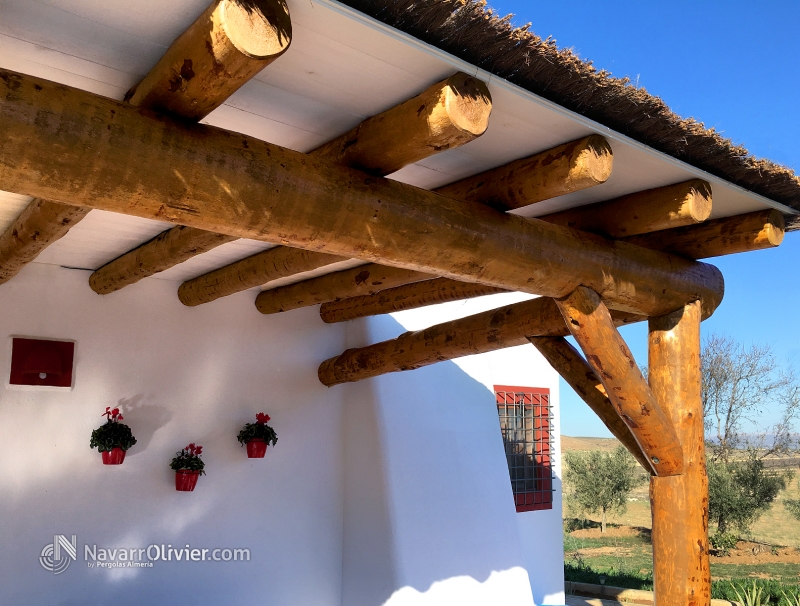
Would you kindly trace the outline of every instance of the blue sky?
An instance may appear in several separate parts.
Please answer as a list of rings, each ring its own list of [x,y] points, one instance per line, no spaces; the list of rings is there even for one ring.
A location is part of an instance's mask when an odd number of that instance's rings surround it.
[[[744,144],[753,154],[800,170],[800,80],[797,61],[800,56],[800,1],[747,2],[741,1],[672,1],[668,3],[622,1],[557,3],[534,0],[489,0],[489,4],[503,15],[514,12],[514,24],[532,23],[531,30],[543,37],[553,36],[560,47],[567,47],[618,77],[627,76],[667,102],[679,115],[694,117],[738,143]],[[725,333],[746,344],[763,343],[771,345],[778,356],[788,363],[800,363],[798,262],[800,247],[800,233],[787,235],[781,248],[711,260],[725,274],[726,297],[713,317],[703,323],[703,333]],[[609,435],[603,426],[575,394],[562,382],[562,434],[577,436]],[[624,328],[623,333],[639,363],[646,362],[646,326]]]

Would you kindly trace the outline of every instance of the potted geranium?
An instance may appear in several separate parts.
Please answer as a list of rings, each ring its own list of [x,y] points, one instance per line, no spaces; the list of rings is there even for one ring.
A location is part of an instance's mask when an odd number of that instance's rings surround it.
[[[118,465],[123,463],[126,451],[138,442],[132,434],[130,427],[122,423],[123,417],[118,408],[107,407],[105,412],[101,415],[107,418],[106,423],[93,431],[91,435],[90,448],[97,448],[101,454],[103,465]]]
[[[205,474],[204,468],[205,464],[200,458],[202,451],[202,446],[192,443],[180,450],[172,460],[170,466],[176,473],[176,490],[181,491],[192,491],[195,489],[199,475]]]
[[[268,443],[275,445],[278,439],[275,430],[267,424],[270,420],[270,416],[259,412],[256,416],[256,423],[247,423],[238,434],[237,438],[241,445],[246,445],[248,458],[264,458]]]

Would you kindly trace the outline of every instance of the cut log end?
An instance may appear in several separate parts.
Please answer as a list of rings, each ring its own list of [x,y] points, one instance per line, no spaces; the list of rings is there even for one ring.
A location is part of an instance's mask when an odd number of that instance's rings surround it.
[[[219,6],[219,15],[222,27],[230,42],[243,54],[252,59],[261,60],[275,58],[288,50],[292,37],[292,27],[288,8],[284,0],[223,0]]]
[[[605,183],[611,175],[613,166],[613,152],[608,142],[603,136],[593,135],[582,141],[575,157],[575,169],[571,177],[585,182],[584,188]]]
[[[708,182],[701,180],[693,180],[688,182],[689,190],[687,197],[685,212],[687,219],[696,223],[700,223],[707,220],[710,216],[712,211],[712,197],[711,186]]]
[[[460,72],[447,80],[447,84],[444,88],[444,103],[447,114],[454,126],[474,137],[482,135],[488,127],[492,106],[491,95],[486,84],[476,78]]]
[[[322,362],[318,370],[318,377],[320,382],[325,386],[330,387],[345,382],[337,379],[335,370],[337,361],[339,356],[335,356]]]

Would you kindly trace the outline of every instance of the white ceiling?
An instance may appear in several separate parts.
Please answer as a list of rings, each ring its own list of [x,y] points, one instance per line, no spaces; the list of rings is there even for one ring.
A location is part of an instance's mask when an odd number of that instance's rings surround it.
[[[293,40],[288,52],[246,85],[204,121],[300,151],[308,151],[352,128],[365,118],[392,107],[458,70],[470,72],[487,81],[494,101],[489,129],[482,137],[461,148],[444,152],[396,172],[392,178],[424,188],[433,188],[593,133],[605,135],[614,150],[614,172],[606,184],[522,209],[519,214],[534,216],[698,177],[712,182],[715,218],[771,207],[793,214],[790,209],[732,185],[613,132],[358,13],[332,0],[288,0],[293,24]],[[0,66],[119,99],[150,70],[173,40],[207,7],[207,0],[0,0]],[[99,211],[94,211],[38,257],[38,262],[93,270],[171,226],[165,223]],[[262,242],[242,240],[224,245],[155,276],[160,279],[183,281],[270,247]],[[22,210],[30,198],[0,191],[0,229],[4,229]],[[352,261],[312,272],[318,274],[361,263]],[[310,276],[303,275],[268,284],[269,288]]]

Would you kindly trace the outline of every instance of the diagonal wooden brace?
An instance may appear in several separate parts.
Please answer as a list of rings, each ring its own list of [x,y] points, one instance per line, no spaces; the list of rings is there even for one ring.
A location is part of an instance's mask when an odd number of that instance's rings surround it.
[[[570,331],[585,354],[588,363],[602,382],[608,396],[621,418],[630,429],[642,451],[651,462],[653,471],[656,476],[680,475],[683,470],[683,453],[675,429],[667,416],[661,409],[637,365],[629,349],[614,325],[609,311],[596,292],[581,285],[572,294],[556,301]]]
[[[559,374],[581,397],[608,429],[628,450],[648,472],[653,473],[653,465],[643,453],[631,431],[619,415],[608,397],[604,387],[594,371],[576,349],[564,337],[528,337],[528,339]]]

